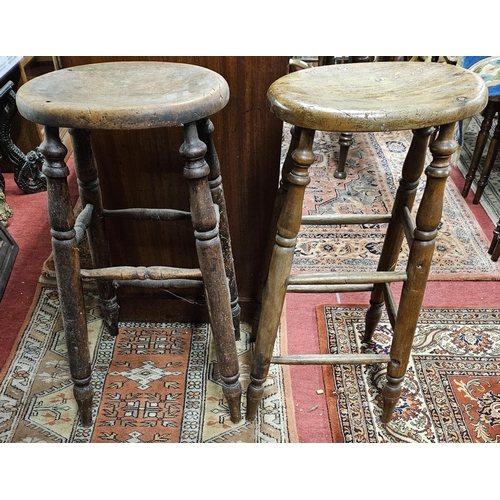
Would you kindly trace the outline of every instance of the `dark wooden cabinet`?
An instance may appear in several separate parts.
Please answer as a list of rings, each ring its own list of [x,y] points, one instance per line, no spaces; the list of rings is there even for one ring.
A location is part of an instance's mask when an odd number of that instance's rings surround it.
[[[280,152],[282,125],[267,108],[266,93],[271,83],[286,73],[288,56],[264,57],[236,56],[138,57],[62,56],[58,59],[62,68],[76,65],[118,60],[153,60],[183,62],[207,67],[221,74],[228,82],[231,95],[228,105],[212,119],[215,127],[214,138],[220,160],[229,219],[242,314],[243,319],[250,320],[260,277],[264,253],[279,175]],[[104,206],[111,209],[133,207],[165,207],[188,209],[188,196],[186,184],[182,176],[183,165],[179,153],[179,148],[182,142],[182,130],[153,129],[137,131],[97,131],[92,133],[92,141],[100,173]],[[142,222],[108,219],[107,226],[112,243],[111,253],[114,265],[169,265],[183,267],[198,267],[192,229],[189,223]],[[121,320],[174,320],[189,321],[206,320],[206,309],[199,297],[191,296],[180,298],[157,289],[120,288]]]

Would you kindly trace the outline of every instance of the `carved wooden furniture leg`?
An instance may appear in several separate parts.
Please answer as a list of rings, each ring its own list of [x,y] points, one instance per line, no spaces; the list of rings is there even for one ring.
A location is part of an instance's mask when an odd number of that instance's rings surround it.
[[[274,246],[277,222],[283,206],[289,184],[288,177],[291,172],[294,165],[292,158],[292,153],[297,149],[302,130],[298,127],[293,126],[290,131],[291,135],[290,144],[283,165],[280,177],[279,187],[276,195],[274,208],[269,230],[268,243],[266,247],[266,254],[263,260],[263,264],[261,280],[256,301],[256,307],[252,321],[251,341],[255,341],[256,335],[259,325],[262,308],[261,309],[263,289],[267,280],[270,262]]]
[[[389,422],[401,393],[402,384],[410,355],[415,331],[417,325],[433,254],[438,227],[441,220],[445,185],[451,170],[449,162],[451,156],[456,150],[459,144],[455,141],[454,132],[455,123],[440,126],[440,132],[438,137],[431,145],[433,160],[425,171],[427,179],[424,193],[416,217],[416,226],[410,239],[410,252],[407,265],[407,271],[408,277],[403,286],[396,320],[394,326],[393,339],[390,352],[391,360],[388,365],[387,381],[382,393],[383,399],[383,413],[381,418],[383,422]]]
[[[338,164],[333,177],[340,179],[345,179],[346,175],[345,168],[349,150],[353,142],[353,133],[349,132],[341,132],[339,139],[339,145],[340,147]],[[350,56],[350,63],[360,63],[373,61],[373,56]],[[335,64],[335,57],[328,57],[322,56],[319,61],[319,65]],[[342,63],[346,62],[342,58]]]
[[[70,129],[74,151],[75,171],[78,181],[80,199],[83,207],[92,206],[91,219],[87,231],[89,245],[92,261],[94,268],[103,268],[111,266],[111,262],[105,230],[102,203],[96,164],[92,151],[90,136],[90,131],[81,129]],[[115,288],[110,280],[97,279],[97,284],[101,307],[108,332],[115,337],[118,333],[118,323],[119,309]]]
[[[496,126],[488,148],[487,154],[484,163],[480,178],[478,182],[476,191],[473,200],[473,204],[479,204],[482,195],[489,179],[490,174],[493,167],[499,151],[500,147],[500,122],[498,122]]]
[[[488,252],[491,256],[491,260],[493,261],[497,261],[500,255],[500,220],[499,220],[496,225],[495,229],[493,231],[493,235],[491,243]]]
[[[47,188],[49,219],[51,228],[54,263],[71,374],[74,385],[74,395],[79,408],[81,421],[84,426],[91,426],[92,418],[91,412],[92,400],[91,370],[83,290],[79,274],[80,264],[75,222],[67,180],[69,170],[64,161],[67,150],[60,140],[58,127],[45,127],[45,138],[40,147],[40,151],[44,158],[42,170],[47,179]]]
[[[469,168],[465,178],[465,183],[462,192],[462,196],[465,198],[468,194],[475,176],[482,156],[489,137],[489,133],[491,128],[496,111],[497,104],[494,100],[489,100],[488,104],[483,113],[484,117],[476,141]]]
[[[256,336],[250,383],[247,394],[247,419],[254,419],[264,392],[264,386],[270,363],[308,365],[388,363],[387,381],[382,392],[383,404],[381,419],[384,423],[390,421],[401,392],[401,387],[406,371],[432,258],[437,230],[441,217],[445,182],[450,172],[449,159],[457,147],[454,133],[456,121],[471,117],[485,107],[489,95],[481,78],[463,69],[448,65],[396,62],[378,62],[361,64],[323,66],[290,73],[272,84],[267,93],[270,109],[277,117],[301,131],[299,143],[292,153],[291,172],[285,165],[276,204],[277,218],[275,238],[262,297],[262,310]],[[302,216],[304,191],[309,181],[308,169],[314,159],[312,148],[314,130],[348,133],[414,129],[412,142],[402,168],[402,176],[390,214],[315,214]],[[371,342],[384,305],[394,332],[389,355],[368,352],[350,353],[272,355],[285,293],[316,292],[359,292],[371,291],[370,305],[366,313],[364,341]],[[347,272],[290,274],[297,234],[301,225],[324,225],[389,223],[377,271],[353,269]],[[436,129],[440,130],[430,146],[434,161],[425,170],[427,178],[425,190],[414,221],[412,210],[430,139]],[[408,241],[410,251],[405,271],[395,270],[404,238]],[[397,305],[390,286],[394,282],[403,282],[402,294]]]
[[[239,369],[232,318],[230,294],[225,271],[221,242],[219,236],[219,229],[208,181],[210,169],[204,158],[207,149],[205,144],[199,140],[195,121],[184,125],[184,142],[180,150],[181,155],[185,161],[184,175],[189,184],[191,212],[191,216],[195,232],[197,251],[206,292],[208,306],[222,384],[222,389],[229,405],[232,422],[238,422],[241,418],[241,411],[240,406],[242,389],[239,380]]]
[[[406,210],[411,212],[419,183],[425,164],[426,153],[430,135],[434,132],[433,127],[414,131],[412,142],[402,168],[402,175],[392,208],[392,218],[388,225],[377,269],[379,271],[395,271],[404,237],[404,221]],[[386,292],[386,284],[374,284],[370,300],[370,306],[366,314],[365,325],[364,342],[370,343],[374,332],[380,320],[385,302]]]
[[[207,147],[207,152],[205,158],[210,168],[209,178],[209,184],[213,201],[219,206],[219,229],[224,259],[225,269],[226,275],[229,281],[229,285],[231,298],[231,307],[236,340],[240,340],[240,328],[241,308],[238,301],[238,290],[232,249],[226,205],[223,188],[220,165],[213,139],[213,122],[206,118],[197,122],[199,138]]]
[[[289,184],[277,224],[277,231],[269,268],[269,273],[263,291],[263,304],[254,351],[254,355],[250,377],[251,381],[247,391],[247,411],[246,418],[252,421],[256,416],[258,407],[264,391],[264,384],[268,373],[287,287],[287,282],[292,266],[294,251],[302,218],[302,206],[305,189],[310,182],[309,167],[314,162],[315,156],[312,150],[315,130],[302,130],[298,147],[292,152],[293,168],[286,178],[285,184]]]
[[[334,173],[334,177],[341,179],[345,179],[346,177],[345,167],[349,150],[352,144],[353,140],[353,134],[348,132],[342,132],[339,138],[339,143],[340,147],[338,164],[336,169]]]

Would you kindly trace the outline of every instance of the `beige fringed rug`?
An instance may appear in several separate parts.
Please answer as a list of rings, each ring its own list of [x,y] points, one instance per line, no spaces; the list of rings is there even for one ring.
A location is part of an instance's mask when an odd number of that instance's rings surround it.
[[[411,141],[411,132],[354,133],[354,142],[348,154],[345,180],[336,179],[333,175],[337,164],[339,151],[338,133],[317,132],[314,145],[316,161],[311,168],[311,182],[306,190],[304,214],[339,213],[387,213],[391,211],[393,197],[397,189],[402,165]],[[500,276],[500,266],[490,260],[487,250],[489,246],[489,236],[485,235],[453,182],[449,180],[446,187],[442,221],[439,228],[430,276],[430,280],[497,280]],[[347,271],[356,266],[360,269],[374,270],[378,261],[386,225],[382,224],[333,227],[321,226],[317,227],[301,226],[294,259],[294,273],[311,272]],[[288,148],[290,133],[285,126],[282,159]],[[420,199],[425,181],[423,176],[416,202]],[[401,257],[403,262],[408,252],[404,246]],[[429,154],[428,164],[432,160]]]
[[[94,403],[94,425],[88,429],[80,425],[69,375],[68,364],[57,289],[41,284],[12,358],[4,370],[0,384],[0,442],[34,442],[57,443],[63,442],[108,443],[141,442],[145,443],[266,442],[297,442],[293,410],[287,398],[291,396],[287,371],[274,365],[267,382],[264,401],[256,421],[252,423],[243,420],[238,424],[232,423],[221,391],[209,326],[205,324],[177,323],[121,323],[118,338],[111,337],[104,332],[97,299],[90,290],[86,292],[87,315],[93,367]],[[248,383],[250,356],[248,325],[242,324],[242,339],[237,342],[242,386],[245,390]]]

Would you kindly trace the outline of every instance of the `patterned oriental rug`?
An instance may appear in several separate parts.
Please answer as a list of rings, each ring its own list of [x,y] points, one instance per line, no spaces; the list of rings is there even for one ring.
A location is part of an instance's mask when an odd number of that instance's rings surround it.
[[[398,185],[402,165],[411,140],[411,131],[398,132],[356,133],[347,160],[345,180],[336,179],[333,175],[339,155],[338,133],[317,132],[314,145],[317,162],[311,167],[311,182],[306,190],[304,214],[339,213],[387,213],[391,210],[393,198]],[[500,266],[491,261],[487,253],[490,235],[485,235],[451,178],[446,186],[442,222],[439,229],[430,276],[431,280],[493,280],[500,278]],[[294,273],[345,271],[352,270],[353,265],[361,269],[375,270],[381,250],[386,224],[369,225],[300,227],[293,268]],[[282,154],[283,161],[290,139],[289,128],[285,126]],[[420,200],[425,182],[424,174],[416,201]],[[404,245],[401,256],[403,262],[408,252]],[[432,161],[429,153],[428,164]]]
[[[128,442],[161,443],[297,442],[294,411],[289,412],[290,382],[287,370],[274,365],[266,386],[264,406],[255,422],[232,423],[221,390],[209,327],[205,324],[173,323],[121,323],[118,338],[112,338],[103,331],[102,320],[96,298],[92,291],[86,291],[87,315],[91,348],[93,354],[94,424],[91,428],[82,427],[79,422],[71,384],[57,289],[41,285],[13,355],[0,378],[0,442],[89,443],[119,443]],[[248,385],[250,356],[247,325],[243,324],[238,349],[243,390]]]
[[[381,389],[385,382],[386,364],[363,366],[323,366],[323,372],[333,442],[377,443],[381,442],[436,443],[500,443],[500,311],[496,309],[464,308],[456,309],[435,309],[423,308],[402,395],[393,418],[388,424],[381,423]],[[366,307],[322,305],[316,308],[321,352],[355,352],[360,348]],[[374,337],[376,352],[387,352],[392,330],[387,317],[383,317]]]

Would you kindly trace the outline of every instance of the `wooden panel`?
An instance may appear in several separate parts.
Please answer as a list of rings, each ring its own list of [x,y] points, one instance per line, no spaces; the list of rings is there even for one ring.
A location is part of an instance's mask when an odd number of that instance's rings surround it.
[[[183,62],[207,67],[221,74],[228,82],[231,94],[229,105],[212,118],[215,128],[214,137],[220,160],[228,212],[243,319],[250,319],[261,271],[262,259],[278,181],[282,125],[267,108],[266,93],[271,83],[286,73],[288,57],[275,57],[135,57],[63,56],[59,58],[62,67],[117,60],[155,60]],[[182,177],[183,164],[178,153],[182,140],[181,128],[137,131],[93,131],[92,140],[100,172],[104,206],[108,208],[147,207],[164,207],[188,209],[187,187]],[[107,224],[112,243],[112,258],[115,265],[168,265],[197,268],[193,231],[189,223],[126,222],[110,218]],[[199,320],[206,319],[205,309],[199,297],[179,300],[163,291],[128,288],[119,289],[122,319],[150,319]]]

